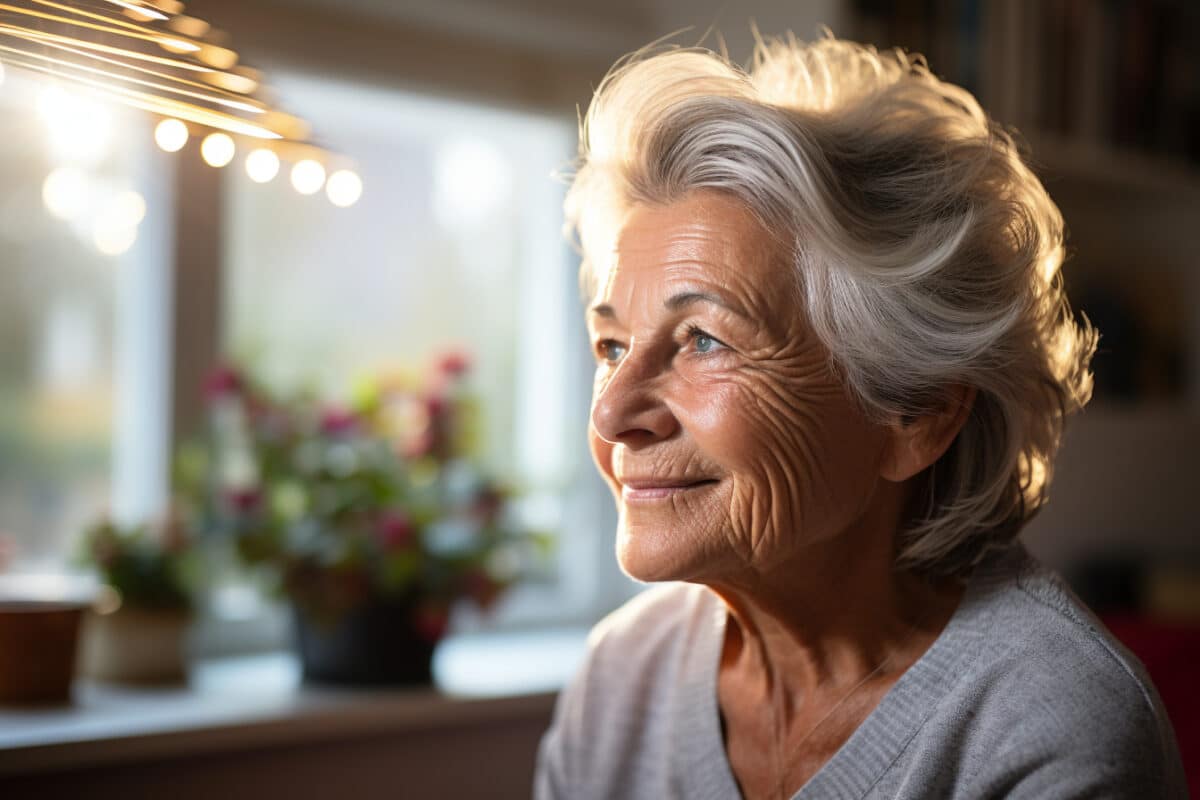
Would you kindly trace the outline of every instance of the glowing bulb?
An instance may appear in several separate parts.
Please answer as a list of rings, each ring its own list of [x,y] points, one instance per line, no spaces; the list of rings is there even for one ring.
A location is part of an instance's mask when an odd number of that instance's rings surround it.
[[[250,152],[245,161],[245,169],[251,180],[257,183],[266,183],[273,179],[279,171],[280,163],[278,156],[270,149],[260,148]]]
[[[48,129],[48,140],[53,154],[58,160],[89,165],[99,164],[106,157],[112,137],[113,122],[110,110],[103,104],[90,98],[67,91],[57,86],[49,86],[39,94],[37,102],[39,112]]]
[[[166,152],[176,152],[183,148],[189,137],[188,130],[185,124],[177,119],[169,118],[159,122],[155,129],[155,140],[159,147]]]
[[[311,195],[320,190],[325,181],[325,168],[318,162],[310,159],[306,159],[294,164],[291,173],[291,182],[296,191],[305,195]]]
[[[352,205],[361,197],[363,185],[361,180],[357,174],[349,170],[340,170],[333,173],[329,178],[326,185],[326,192],[329,199],[336,207],[347,207]]]
[[[120,193],[113,199],[110,210],[114,220],[125,226],[136,226],[144,219],[147,208],[143,196],[135,190],[127,190]]]
[[[214,167],[224,167],[233,159],[235,152],[235,144],[231,137],[224,133],[217,132],[206,136],[201,145],[201,154],[206,163]]]
[[[87,197],[88,187],[84,175],[74,168],[62,167],[54,170],[48,175],[43,184],[42,193],[44,205],[53,216],[66,220],[75,217],[83,210]]]
[[[93,243],[102,254],[112,256],[120,255],[128,251],[136,241],[137,233],[137,227],[117,224],[106,215],[102,215],[97,221],[93,229]]]

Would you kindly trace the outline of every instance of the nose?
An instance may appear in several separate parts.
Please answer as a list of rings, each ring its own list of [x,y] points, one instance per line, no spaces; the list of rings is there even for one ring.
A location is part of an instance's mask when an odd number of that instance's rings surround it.
[[[593,399],[591,419],[593,428],[600,437],[611,444],[622,444],[636,449],[670,438],[679,428],[679,422],[664,401],[661,390],[665,375],[655,367],[650,353],[638,353],[637,348],[632,347],[603,385],[597,385]]]

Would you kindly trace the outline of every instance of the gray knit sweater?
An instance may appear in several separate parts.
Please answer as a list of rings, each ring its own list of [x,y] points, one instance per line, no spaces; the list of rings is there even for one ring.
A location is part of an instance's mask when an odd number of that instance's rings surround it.
[[[1057,578],[1016,546],[983,562],[973,574],[959,608],[935,643],[899,680],[843,746],[794,798],[1179,798],[1187,796],[1177,745],[1162,706],[1140,663],[1120,646]],[[539,753],[535,792],[539,800],[605,798],[739,798],[740,794],[723,748],[715,680],[727,612],[707,588],[685,584],[669,584],[647,591],[601,622],[592,632],[587,662],[561,697]]]

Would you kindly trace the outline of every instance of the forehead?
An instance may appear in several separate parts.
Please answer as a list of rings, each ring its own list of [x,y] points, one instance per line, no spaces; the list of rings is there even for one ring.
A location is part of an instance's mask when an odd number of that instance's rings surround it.
[[[667,205],[634,205],[622,217],[609,256],[595,265],[594,285],[596,298],[620,302],[621,295],[642,294],[650,288],[680,282],[699,283],[733,292],[746,305],[758,305],[759,296],[779,294],[789,286],[790,271],[777,243],[743,204],[717,192],[694,192],[675,202]]]

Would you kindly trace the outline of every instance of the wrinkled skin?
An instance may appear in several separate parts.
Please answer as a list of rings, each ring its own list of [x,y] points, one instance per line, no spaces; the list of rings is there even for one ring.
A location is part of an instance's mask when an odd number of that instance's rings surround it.
[[[617,549],[622,568],[634,578],[650,581],[679,579],[710,583],[756,575],[803,556],[804,548],[847,535],[881,510],[899,511],[895,485],[881,485],[880,470],[887,456],[888,430],[864,418],[829,367],[828,353],[807,326],[794,287],[790,264],[754,217],[734,200],[712,192],[696,192],[669,206],[634,206],[625,217],[611,260],[595,264],[598,290],[589,310],[589,328],[597,362],[589,443],[596,462],[616,497],[620,513]],[[709,481],[650,499],[621,489],[636,478],[673,481]]]

